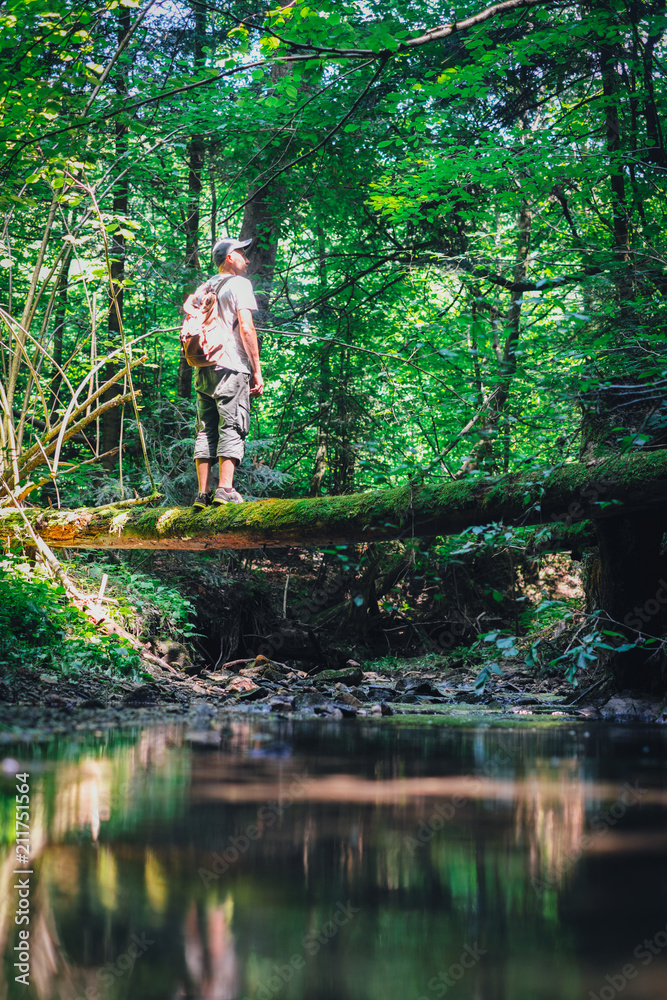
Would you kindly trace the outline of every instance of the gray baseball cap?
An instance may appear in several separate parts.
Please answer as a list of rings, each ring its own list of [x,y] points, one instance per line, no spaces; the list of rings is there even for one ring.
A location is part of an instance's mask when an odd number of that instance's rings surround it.
[[[212,255],[213,262],[216,267],[220,267],[224,262],[228,254],[238,249],[243,249],[251,245],[254,240],[250,239],[243,241],[235,240],[230,238],[226,238],[217,242],[213,248]]]

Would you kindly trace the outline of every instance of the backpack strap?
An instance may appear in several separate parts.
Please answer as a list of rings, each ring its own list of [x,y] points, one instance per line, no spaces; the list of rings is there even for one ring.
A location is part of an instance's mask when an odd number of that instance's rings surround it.
[[[229,279],[236,276],[229,273],[215,275],[208,279],[206,284],[218,294],[222,287]]]
[[[235,276],[231,274],[226,274],[222,275],[218,274],[210,277],[199,286],[193,294],[196,300],[199,301],[207,294],[205,293],[212,291],[217,295],[228,279]]]

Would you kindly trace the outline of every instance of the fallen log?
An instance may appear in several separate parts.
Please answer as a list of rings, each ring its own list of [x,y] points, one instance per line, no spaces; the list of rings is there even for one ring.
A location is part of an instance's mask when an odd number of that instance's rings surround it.
[[[589,518],[598,521],[640,511],[662,512],[667,498],[667,449],[650,453],[608,458],[595,463],[563,465],[528,475],[514,474],[493,479],[461,480],[444,484],[406,485],[400,487],[318,499],[268,500],[205,509],[113,506],[72,510],[0,509],[0,538],[22,538],[26,531],[25,517],[34,531],[52,548],[209,550],[216,549],[244,549],[268,546],[314,546],[459,533],[468,527],[502,521],[516,525],[559,523],[572,524]]]

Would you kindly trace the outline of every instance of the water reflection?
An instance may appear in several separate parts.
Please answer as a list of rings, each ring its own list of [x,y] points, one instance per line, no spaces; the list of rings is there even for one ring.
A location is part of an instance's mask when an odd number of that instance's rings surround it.
[[[0,942],[4,960],[0,999],[91,1000],[190,998],[275,1000],[432,1000],[449,995],[462,1000],[568,1000],[581,997],[663,1000],[667,995],[667,941],[664,737],[661,730],[599,729],[504,730],[433,727],[411,730],[389,724],[277,723],[242,721],[197,733],[176,726],[133,733],[102,733],[5,751],[31,773],[31,834],[30,987],[14,981],[17,944],[13,780],[3,777]]]

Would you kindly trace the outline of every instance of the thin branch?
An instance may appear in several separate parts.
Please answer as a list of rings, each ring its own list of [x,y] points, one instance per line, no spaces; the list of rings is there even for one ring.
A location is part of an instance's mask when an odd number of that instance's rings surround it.
[[[227,194],[234,184],[273,142],[278,135],[290,127],[292,123],[302,112],[306,107],[320,96],[326,91],[350,75],[363,69],[372,64],[372,60],[368,60],[340,75],[320,89],[299,106],[285,124],[272,133],[270,138],[265,145],[260,148],[230,181],[222,197]]]
[[[100,76],[82,112],[82,116],[86,115],[114,66],[124,51],[153,4],[155,0],[149,0],[145,7],[140,11],[134,23],[123,36],[118,45],[110,60]]]
[[[103,240],[106,266],[110,294],[116,316],[120,337],[135,418],[146,469],[153,492],[156,493],[156,485],[152,473],[148,456],[143,429],[136,400],[131,370],[132,368],[126,342],[123,319],[118,296],[119,292],[118,286],[112,277],[111,262],[106,231],[103,224],[103,218],[95,196],[94,185],[87,190],[98,219]],[[121,442],[122,440],[122,417],[121,419]],[[122,465],[121,467],[121,487],[122,485]]]
[[[91,458],[81,462],[69,464],[61,463],[59,474],[61,477],[75,471],[80,468],[100,461],[105,458],[115,454],[120,450],[116,447],[105,452],[99,455],[95,455]],[[22,490],[17,498],[21,503],[32,492],[36,489],[53,482],[56,477],[56,473],[50,472],[49,476],[45,477],[34,483],[28,483]],[[4,502],[0,502],[0,505],[4,505]],[[48,464],[48,457],[45,462]]]
[[[453,22],[430,29],[422,35],[406,40],[399,45],[399,50],[409,49],[442,39],[461,32],[484,22],[500,14],[510,11],[532,6],[549,4],[553,8],[553,0],[504,0],[504,2],[498,3],[477,14],[457,22]]]
[[[330,299],[335,297],[342,292],[348,287],[355,284],[362,278],[375,271],[384,264],[391,262],[402,262],[401,257],[395,255],[391,255],[377,260],[367,268],[357,273],[335,288],[328,291],[315,299],[308,302],[301,308],[294,311],[291,319],[294,320],[307,313],[317,306],[322,304]],[[404,262],[408,263],[412,261],[410,257]],[[359,256],[368,256],[366,255],[356,255]]]
[[[302,56],[297,55],[257,60],[224,70],[204,79],[166,91],[155,96],[117,107],[101,115],[84,119],[78,119],[69,125],[43,133],[38,137],[18,143],[10,156],[2,163],[0,167],[8,167],[22,150],[37,143],[61,134],[83,128],[87,128],[120,115],[207,85],[241,72],[277,62],[295,62],[311,60],[313,56],[306,55]]]
[[[267,189],[274,180],[279,176],[310,157],[327,144],[331,138],[335,135],[352,116],[361,102],[371,89],[382,73],[389,57],[385,56],[381,61],[379,66],[367,85],[355,101],[350,109],[326,136],[311,149],[297,157],[273,173],[273,175],[258,188],[254,190],[252,195],[243,202],[224,218],[220,224],[224,224],[236,215],[250,202]]]
[[[112,375],[103,385],[76,407],[69,410],[60,423],[53,425],[43,438],[42,443],[46,444],[60,433],[69,420],[75,419],[96,400],[102,396],[110,386],[124,378],[127,372],[126,365],[121,370]],[[101,361],[86,378],[85,382],[102,367],[108,363],[110,355]],[[30,458],[39,446],[35,445],[22,455],[22,459]],[[146,362],[147,356],[145,355],[131,363],[133,367]],[[83,384],[76,391],[77,396]],[[117,351],[113,354],[121,353]]]
[[[483,279],[513,292],[544,291],[570,284],[577,284],[589,277],[594,276],[603,272],[603,268],[597,267],[586,267],[580,274],[550,278],[543,278],[536,281],[514,281],[497,274],[485,267],[476,265],[467,258],[452,258],[449,262],[470,274],[477,279]]]
[[[38,253],[26,299],[21,320],[18,326],[18,332],[13,331],[19,349],[11,360],[7,388],[7,401],[10,412],[11,410],[21,362],[21,348],[25,342],[33,300],[39,281],[40,273],[57,208],[57,196],[54,192],[51,202],[45,229]]]
[[[390,358],[408,366],[426,375],[432,380],[443,386],[458,399],[468,407],[469,403],[444,381],[413,362],[394,353],[380,352],[342,341],[336,339],[316,336],[308,332],[288,332],[265,327],[257,327],[258,332],[270,333],[281,336],[301,338],[305,337],[331,345],[341,346],[347,349],[383,358]]]
[[[249,28],[262,34],[267,34],[271,37],[276,39],[292,50],[306,50],[312,53],[320,53],[330,56],[334,54],[342,54],[360,50],[342,50],[334,47],[318,46],[311,43],[301,43],[284,37],[265,25],[255,25],[248,19],[239,18],[226,8],[217,7],[202,0],[197,0],[192,5],[216,13],[220,13],[228,17],[238,25]]]
[[[75,424],[56,441],[52,441],[46,448],[41,447],[41,453],[37,455],[26,465],[20,467],[20,475],[24,476],[45,462],[47,456],[56,453],[54,467],[51,473],[55,476],[60,455],[62,444],[78,433],[86,426],[111,409],[132,400],[133,394],[128,393],[124,395],[117,395],[106,401]],[[134,390],[137,397],[141,395],[140,390]]]
[[[553,0],[504,0],[468,18],[434,27],[422,34],[397,43],[397,51],[405,51],[463,32],[484,22],[498,15],[506,12],[539,5],[553,4]],[[390,48],[376,52],[371,49],[341,49],[329,46],[319,46],[312,43],[304,43],[282,36],[267,26],[260,27],[247,20],[239,19],[225,8],[219,8],[201,1],[197,0],[197,5],[213,11],[225,14],[238,23],[275,38],[293,50],[306,49],[312,53],[325,55],[330,58],[349,58],[354,57],[377,58],[390,56],[394,54]]]

